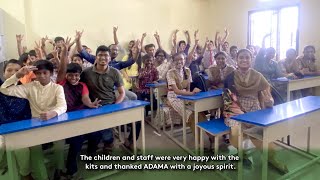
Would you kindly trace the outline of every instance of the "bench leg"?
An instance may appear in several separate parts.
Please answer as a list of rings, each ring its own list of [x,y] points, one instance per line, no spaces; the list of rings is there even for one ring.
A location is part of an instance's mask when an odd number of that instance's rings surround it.
[[[187,141],[186,132],[186,106],[184,101],[183,104],[183,144],[186,148]]]
[[[218,155],[219,147],[219,137],[217,134],[215,137],[215,143],[214,141],[215,144],[214,155]]]
[[[9,179],[12,180],[19,180],[20,178],[19,179],[19,175],[18,171],[19,172],[17,168],[17,165],[15,157],[14,151],[8,151],[7,149],[7,157],[8,169]]]
[[[204,154],[204,142],[203,135],[203,131],[204,130],[200,129],[200,156],[203,156]]]
[[[134,155],[137,155],[137,148],[136,133],[136,124],[135,123],[137,122],[133,122],[132,125],[133,139],[133,145],[134,151]]]
[[[243,150],[242,143],[243,139],[242,128],[242,123],[239,124],[238,135],[238,153],[240,161],[238,163],[238,180],[242,180],[243,178]]]

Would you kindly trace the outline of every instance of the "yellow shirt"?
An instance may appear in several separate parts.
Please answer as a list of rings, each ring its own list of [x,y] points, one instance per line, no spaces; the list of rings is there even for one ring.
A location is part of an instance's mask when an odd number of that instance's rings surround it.
[[[129,77],[134,77],[138,76],[138,64],[136,63],[132,64],[131,66],[121,70],[122,73],[126,73]],[[127,89],[131,89],[132,87],[132,83],[123,78],[124,81],[124,87]],[[123,61],[127,61],[129,56],[127,55],[125,55],[122,60]],[[121,76],[123,77],[123,75]]]
[[[20,80],[14,75],[13,75],[3,83],[0,89],[1,93],[11,96],[28,99],[29,100],[32,116],[36,118],[40,117],[40,114],[46,112],[51,111],[55,111],[59,115],[66,112],[67,108],[64,91],[62,86],[51,82],[45,86],[41,85],[38,81],[33,81],[29,83],[21,85],[15,86],[14,84]]]

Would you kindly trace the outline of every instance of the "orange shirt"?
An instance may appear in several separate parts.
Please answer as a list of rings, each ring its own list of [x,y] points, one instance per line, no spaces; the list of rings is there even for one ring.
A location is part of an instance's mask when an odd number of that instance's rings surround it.
[[[22,78],[21,77],[20,81],[22,84],[26,84],[32,82],[35,78],[36,80],[36,77],[34,73],[32,72],[30,72],[30,73],[26,75]]]

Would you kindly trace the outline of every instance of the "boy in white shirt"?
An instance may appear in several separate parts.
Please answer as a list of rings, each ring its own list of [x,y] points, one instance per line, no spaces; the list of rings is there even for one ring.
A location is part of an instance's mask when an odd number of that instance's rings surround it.
[[[29,100],[32,116],[34,118],[39,118],[43,120],[47,120],[66,112],[67,108],[63,87],[60,85],[53,83],[50,78],[53,73],[53,65],[50,61],[44,60],[39,60],[32,66],[26,66],[20,69],[16,74],[12,76],[3,83],[0,90],[3,94],[16,97],[28,99]],[[38,180],[47,180],[48,178],[47,172],[45,167],[43,154],[41,145],[39,146],[35,146],[30,148],[30,166],[31,164],[33,178]],[[21,85],[15,85],[20,79],[33,70],[36,76],[36,81]],[[56,157],[54,158],[57,162],[57,169],[60,170],[63,168],[63,154],[55,153]],[[54,143],[56,152],[62,152],[57,149],[63,148],[64,142],[59,141]]]

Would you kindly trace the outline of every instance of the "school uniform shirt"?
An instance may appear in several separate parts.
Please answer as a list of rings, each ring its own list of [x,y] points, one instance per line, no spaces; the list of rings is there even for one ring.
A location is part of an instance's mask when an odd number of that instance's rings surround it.
[[[235,68],[231,66],[226,65],[223,69],[220,68],[216,66],[213,66],[208,69],[208,78],[211,83],[212,83],[213,87],[213,89],[217,89],[225,87],[224,86],[224,82],[225,78],[235,70]]]
[[[185,68],[180,71],[174,68],[170,69],[167,74],[168,91],[167,95],[168,101],[171,107],[182,117],[183,115],[183,103],[184,103],[181,99],[177,98],[177,96],[171,87],[172,85],[176,85],[178,89],[183,90],[185,90],[192,81],[190,69],[186,68]],[[189,118],[192,113],[192,111],[188,109],[185,109],[186,116],[188,121]]]
[[[206,50],[203,56],[202,64],[204,69],[208,69],[211,66],[216,65],[215,58],[214,60],[214,55],[217,53],[216,50],[214,50],[210,51]]]
[[[1,93],[6,95],[13,96],[21,98],[28,99],[30,104],[31,109],[32,117],[40,117],[40,114],[46,112],[51,111],[55,111],[59,115],[67,111],[67,106],[63,89],[61,85],[56,84],[52,82],[44,86],[39,83],[41,82],[35,81],[22,85],[13,86],[20,80],[14,75],[13,75],[3,83],[0,89]]]
[[[32,117],[30,108],[29,101],[25,99],[9,96],[0,93],[0,119],[0,124],[9,123],[21,120],[29,119]],[[0,84],[1,86],[3,82],[2,82],[0,78]]]
[[[164,60],[164,62],[160,65],[157,67],[156,68],[159,74],[159,79],[164,80],[166,79],[166,75],[171,66],[171,63],[166,60]]]
[[[84,105],[82,101],[82,96],[90,94],[89,93],[88,88],[86,84],[82,82],[77,83],[79,84],[74,85],[70,84],[65,78],[64,80],[58,83],[59,84],[63,87],[67,104],[67,112],[78,110],[80,110],[84,108]]]

